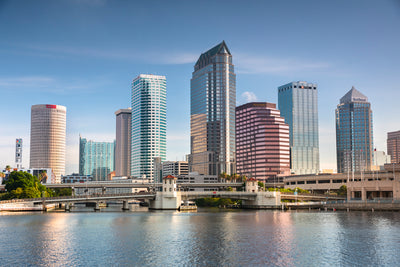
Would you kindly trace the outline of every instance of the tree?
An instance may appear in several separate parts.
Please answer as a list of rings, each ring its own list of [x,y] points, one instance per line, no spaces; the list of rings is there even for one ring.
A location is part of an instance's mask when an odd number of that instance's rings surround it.
[[[224,179],[226,182],[229,178],[229,176],[226,172],[222,172],[219,176],[219,178]]]
[[[45,192],[45,196],[52,196],[52,191],[48,189],[43,185],[39,182],[38,178],[34,176],[29,173],[21,171],[13,171],[9,176],[5,184],[5,187],[8,193],[2,197],[5,199],[20,198],[37,198],[42,196],[42,192]]]
[[[337,193],[339,196],[347,196],[347,187],[346,185],[342,185],[339,189]]]
[[[11,166],[10,165],[6,165],[5,169],[7,170],[5,171],[10,171],[11,170]]]
[[[239,174],[235,173],[231,175],[231,178],[234,180],[235,184],[240,177]]]

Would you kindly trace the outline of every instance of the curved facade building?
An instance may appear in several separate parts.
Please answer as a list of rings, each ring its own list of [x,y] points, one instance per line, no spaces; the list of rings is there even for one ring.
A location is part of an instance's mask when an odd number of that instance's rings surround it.
[[[31,109],[31,117],[30,162],[30,168],[51,168],[55,176],[55,183],[61,183],[61,175],[65,173],[66,143],[66,107],[58,105],[48,105],[33,105]]]

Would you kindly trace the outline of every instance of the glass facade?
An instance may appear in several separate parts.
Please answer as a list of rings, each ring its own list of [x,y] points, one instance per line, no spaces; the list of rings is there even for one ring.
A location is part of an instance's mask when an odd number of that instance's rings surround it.
[[[371,170],[373,159],[373,129],[372,112],[370,104],[367,97],[362,94],[353,87],[347,94],[340,99],[340,103],[337,107],[336,112],[336,135],[337,157],[337,170],[339,173],[367,171]]]
[[[153,158],[160,157],[162,161],[166,160],[166,77],[164,76],[142,74],[133,80],[132,84],[131,107],[132,114],[131,131],[131,176],[138,178],[153,179],[154,171]]]
[[[397,131],[393,132],[388,132],[387,137],[387,152],[391,157],[391,163],[400,163],[400,131]]]
[[[191,153],[189,157],[189,170],[200,174],[209,175],[217,175],[223,172],[230,174],[235,173],[235,116],[236,94],[236,76],[234,72],[234,66],[232,63],[232,56],[224,41],[201,55],[194,67],[191,82]]]
[[[107,180],[107,177],[110,172],[114,171],[114,164],[115,142],[97,142],[80,137],[79,156],[79,175],[92,175],[94,181],[102,181]]]
[[[319,144],[318,121],[318,106],[317,85],[310,83],[300,81],[289,83],[285,85],[278,87],[278,101],[279,109],[286,122],[289,126],[290,132],[289,131],[291,171],[294,174],[314,174],[319,172],[320,165],[319,158]]]

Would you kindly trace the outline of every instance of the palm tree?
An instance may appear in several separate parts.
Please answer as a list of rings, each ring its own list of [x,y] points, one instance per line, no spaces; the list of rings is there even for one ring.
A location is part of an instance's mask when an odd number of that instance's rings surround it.
[[[239,178],[240,178],[239,174],[235,173],[231,175],[231,176],[235,183],[236,183]]]
[[[229,179],[229,175],[225,172],[223,172],[219,175],[219,179],[220,178],[225,180],[225,182]]]
[[[240,178],[242,182],[246,182],[247,178],[245,175],[241,175]]]

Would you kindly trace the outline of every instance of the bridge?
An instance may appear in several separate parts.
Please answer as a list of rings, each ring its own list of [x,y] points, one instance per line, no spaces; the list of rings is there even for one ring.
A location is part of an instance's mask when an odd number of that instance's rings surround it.
[[[243,183],[226,183],[178,184],[176,178],[172,176],[164,178],[163,183],[157,183],[156,186],[161,187],[162,191],[157,191],[135,193],[113,194],[106,194],[104,189],[103,194],[81,195],[76,196],[43,198],[14,200],[8,201],[0,201],[0,205],[5,204],[21,202],[29,202],[35,205],[42,205],[44,210],[48,204],[61,203],[65,204],[66,210],[70,210],[72,203],[92,202],[96,203],[96,210],[99,209],[99,202],[110,200],[118,200],[123,202],[123,209],[128,209],[128,201],[131,199],[146,199],[149,203],[149,208],[159,210],[171,209],[174,210],[178,209],[183,201],[209,197],[228,198],[242,200],[242,207],[247,208],[279,208],[281,205],[281,199],[314,201],[339,200],[344,199],[343,197],[327,196],[329,195],[301,194],[297,195],[288,193],[281,194],[280,192],[259,191],[258,183],[254,178],[246,182],[245,191],[184,191],[185,186],[216,188],[220,186],[225,188],[243,186]],[[143,188],[154,188],[155,183],[109,183],[111,187],[118,187],[127,188],[140,186]],[[78,183],[80,184],[73,184],[75,188],[93,188],[100,187],[104,188],[104,184]],[[68,184],[57,184],[52,186],[68,187]]]

